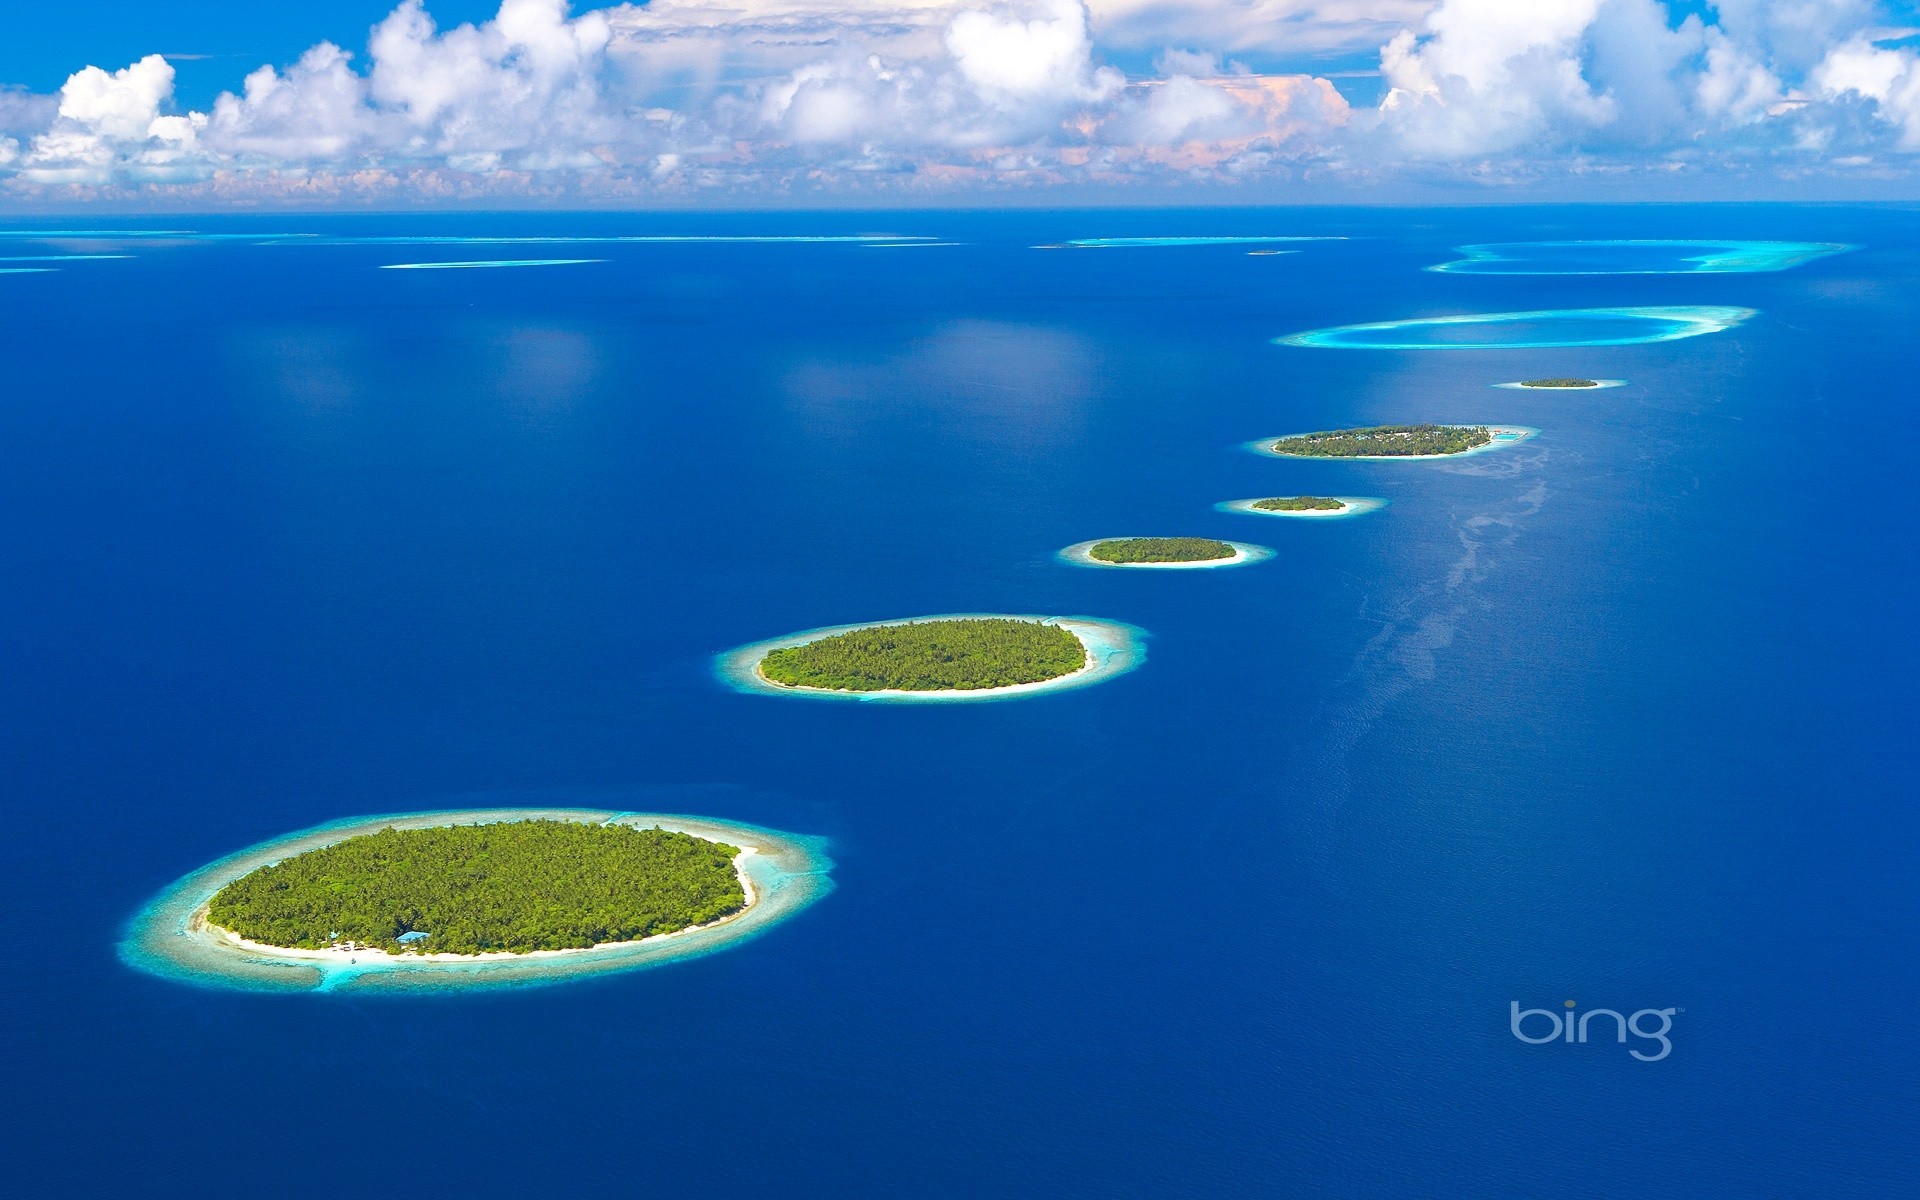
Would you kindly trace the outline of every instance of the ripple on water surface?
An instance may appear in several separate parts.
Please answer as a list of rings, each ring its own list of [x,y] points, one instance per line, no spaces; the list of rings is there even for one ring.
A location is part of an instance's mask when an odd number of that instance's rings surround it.
[[[1701,241],[1645,239],[1641,240],[1580,240],[1482,244],[1457,247],[1465,258],[1427,268],[1432,271],[1461,274],[1516,275],[1749,273],[1785,270],[1813,260],[1853,249],[1849,244],[1781,241]]]
[[[1650,344],[1720,332],[1739,325],[1756,314],[1752,309],[1723,306],[1658,306],[1548,310],[1435,317],[1331,327],[1274,338],[1276,344],[1317,348],[1407,350],[1525,349]]]

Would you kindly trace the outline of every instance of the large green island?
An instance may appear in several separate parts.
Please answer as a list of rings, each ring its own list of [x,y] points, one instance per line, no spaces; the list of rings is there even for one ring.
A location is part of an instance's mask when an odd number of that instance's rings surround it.
[[[893,703],[935,703],[1013,699],[1100,682],[1135,668],[1145,657],[1141,630],[1122,623],[1091,618],[972,613],[935,616],[822,628],[743,646],[716,657],[716,675],[729,686],[751,694]]]
[[[223,887],[210,902],[207,921],[215,928],[256,944],[281,948],[470,955],[582,949],[604,944],[632,942],[714,922],[742,911],[749,898],[733,864],[740,848],[675,831],[551,820],[409,828],[389,827],[267,865]]]
[[[186,876],[163,891],[132,920],[119,952],[128,966],[193,985],[276,992],[371,991],[406,993],[538,984],[663,964],[728,948],[763,932],[832,890],[831,867],[819,840],[717,819],[588,809],[522,808],[419,813],[337,821],[250,847]]]
[[[1060,626],[1025,619],[985,617],[869,626],[769,652],[758,669],[769,681],[788,687],[861,692],[888,691],[964,691],[1005,688],[1060,678],[1088,666],[1087,649],[1073,632]]]

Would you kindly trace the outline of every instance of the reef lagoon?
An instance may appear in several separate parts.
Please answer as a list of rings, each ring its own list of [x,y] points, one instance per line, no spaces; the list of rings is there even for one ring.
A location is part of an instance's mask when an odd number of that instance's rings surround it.
[[[1092,686],[1133,670],[1146,661],[1145,630],[1122,622],[1086,617],[996,613],[954,613],[823,627],[746,645],[718,656],[714,669],[720,681],[740,692],[784,697],[883,703],[975,703],[1026,698]],[[980,618],[1032,620],[1069,629],[1081,642],[1088,653],[1088,666],[1056,678],[998,688],[923,691],[895,690],[855,691],[789,686],[772,682],[758,669],[761,662],[772,651],[805,644],[842,633],[879,626]]]
[[[1337,510],[1317,509],[1284,510],[1266,509],[1255,507],[1263,497],[1224,501],[1215,505],[1216,511],[1264,517],[1317,520],[1337,520],[1360,516],[1383,509],[1389,503],[1385,498],[1360,496],[1332,496],[1328,498],[1342,502],[1343,507]],[[1268,439],[1269,444],[1276,439]]]
[[[1696,241],[1653,239],[1581,240],[1479,244],[1458,247],[1465,258],[1428,267],[1430,271],[1457,274],[1498,275],[1602,275],[1727,274],[1781,271],[1855,248],[1843,243],[1768,241]]]
[[[403,814],[340,820],[251,846],[187,875],[160,893],[130,921],[119,954],[127,965],[164,978],[202,986],[265,992],[338,992],[405,994],[546,984],[664,964],[725,949],[756,936],[825,895],[832,887],[824,841],[712,818],[589,810],[514,808]],[[716,922],[634,942],[579,949],[518,954],[434,957],[366,952],[274,952],[238,944],[206,923],[206,907],[222,887],[264,866],[380,829],[520,821],[561,820],[657,827],[741,847],[735,865],[750,890],[750,902],[742,911]]]
[[[1757,314],[1742,307],[1678,305],[1664,306],[1570,309],[1473,314],[1388,321],[1316,329],[1273,339],[1276,344],[1301,347],[1373,350],[1450,350],[1559,348],[1643,345],[1678,340],[1735,328]]]

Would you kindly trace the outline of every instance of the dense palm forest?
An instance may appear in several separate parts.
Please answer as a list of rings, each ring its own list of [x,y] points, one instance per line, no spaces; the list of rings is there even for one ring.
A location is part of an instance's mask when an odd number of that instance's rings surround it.
[[[678,832],[551,820],[381,830],[266,866],[224,887],[210,903],[211,923],[270,945],[315,949],[347,943],[386,950],[469,954],[563,949],[634,940],[709,922],[742,909],[746,898],[732,862],[739,849]]]
[[[1088,553],[1093,558],[1102,562],[1124,564],[1196,562],[1232,558],[1235,554],[1234,546],[1224,541],[1194,537],[1137,537],[1102,541],[1091,547]]]
[[[1336,511],[1346,507],[1343,502],[1334,498],[1310,496],[1293,496],[1268,498],[1255,501],[1252,507],[1259,510],[1281,512],[1314,511]]]
[[[1381,426],[1304,434],[1279,439],[1271,445],[1274,453],[1304,457],[1416,456],[1456,454],[1491,442],[1491,434],[1485,426],[1451,426],[1422,424]]]
[[[905,690],[909,691],[974,690],[1036,682],[1065,675],[1086,666],[1086,648],[1070,630],[1036,621],[1011,618],[970,618],[873,626],[770,652],[760,665],[764,676],[785,685],[848,691]]]
[[[1522,386],[1530,388],[1590,388],[1598,386],[1596,380],[1571,377],[1553,377],[1523,381]]]

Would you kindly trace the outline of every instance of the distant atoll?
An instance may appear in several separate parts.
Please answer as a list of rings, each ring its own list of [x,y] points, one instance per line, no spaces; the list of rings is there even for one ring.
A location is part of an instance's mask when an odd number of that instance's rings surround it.
[[[1239,566],[1265,560],[1274,554],[1269,548],[1239,542],[1197,537],[1136,537],[1090,539],[1065,548],[1059,554],[1060,558],[1074,565],[1103,568],[1180,569],[1201,569]]]
[[[435,261],[383,264],[381,270],[420,270],[518,268],[590,264],[603,263],[605,259],[530,259],[504,260]]]
[[[755,935],[831,889],[819,841],[745,825],[699,818],[589,810],[495,809],[361,818],[324,825],[244,850],[178,881],[135,916],[120,952],[128,965],[183,982],[260,991],[421,991],[533,984],[658,964],[720,949]]]
[[[1362,460],[1394,460],[1452,458],[1484,452],[1516,444],[1535,436],[1539,430],[1522,426],[1452,425],[1423,424],[1375,426],[1289,435],[1250,443],[1252,450],[1277,457]]]
[[[1753,309],[1725,306],[1680,305],[1528,311],[1421,318],[1331,327],[1274,338],[1276,345],[1354,350],[1452,350],[1535,349],[1652,344],[1715,333],[1736,327],[1755,315]]]
[[[1749,273],[1782,271],[1820,258],[1854,249],[1850,244],[1782,241],[1701,241],[1653,239],[1547,241],[1469,245],[1457,248],[1467,257],[1426,268],[1441,273],[1497,275],[1627,275]]]
[[[899,702],[950,702],[1017,698],[1099,682],[1135,668],[1144,658],[1141,630],[1119,623],[1088,618],[984,614],[956,614],[818,629],[747,646],[719,656],[718,676],[739,690],[763,694]]]
[[[1375,497],[1341,496],[1332,497],[1293,496],[1257,498],[1226,501],[1214,506],[1220,511],[1260,516],[1322,520],[1359,516],[1386,507],[1386,500]]]
[[[1574,377],[1551,377],[1530,380],[1499,383],[1491,386],[1515,390],[1599,390],[1623,386],[1626,381],[1617,379],[1593,379]]]

